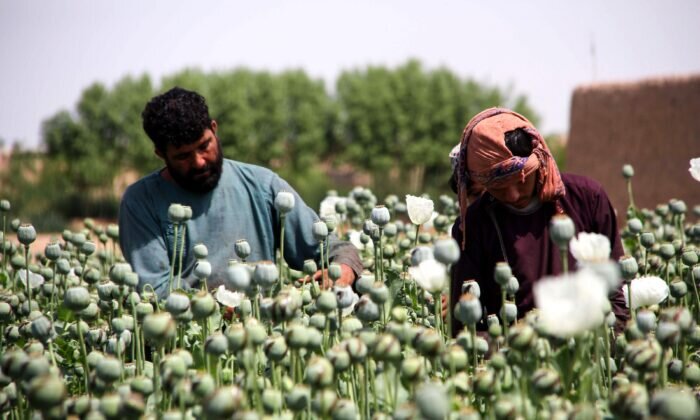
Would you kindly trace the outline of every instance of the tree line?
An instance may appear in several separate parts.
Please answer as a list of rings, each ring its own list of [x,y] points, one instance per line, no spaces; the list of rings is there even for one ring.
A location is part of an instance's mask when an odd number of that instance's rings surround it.
[[[83,91],[74,110],[62,110],[44,121],[42,128],[42,152],[15,152],[9,172],[5,172],[0,194],[13,200],[15,209],[30,218],[44,218],[47,212],[54,213],[48,220],[87,216],[115,217],[120,193],[112,188],[115,178],[129,169],[141,176],[162,167],[162,163],[154,154],[152,144],[142,129],[140,113],[150,98],[175,86],[198,91],[207,99],[211,115],[219,124],[219,133],[225,157],[271,167],[288,180],[313,207],[329,188],[348,189],[353,185],[333,185],[327,176],[328,170],[343,164],[376,180],[370,185],[380,197],[389,193],[446,193],[451,168],[447,154],[459,140],[463,127],[474,114],[490,106],[507,106],[525,115],[537,125],[538,117],[525,96],[514,94],[511,90],[462,77],[447,68],[427,69],[416,59],[397,67],[372,66],[340,72],[331,91],[322,80],[311,77],[303,70],[291,70],[275,73],[244,68],[209,72],[187,69],[165,77],[156,85],[148,75],[124,77],[110,88],[101,83],[94,83]]]

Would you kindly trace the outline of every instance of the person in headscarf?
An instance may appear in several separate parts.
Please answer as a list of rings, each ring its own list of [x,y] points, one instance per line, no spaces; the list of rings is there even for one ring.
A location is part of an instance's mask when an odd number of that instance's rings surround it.
[[[479,283],[484,316],[477,328],[486,329],[485,319],[490,313],[500,317],[501,301],[501,288],[494,280],[494,268],[497,262],[506,261],[520,285],[515,301],[520,317],[534,307],[533,284],[546,275],[556,275],[562,272],[559,248],[550,240],[549,225],[554,214],[567,214],[573,221],[577,232],[593,232],[607,235],[611,245],[611,259],[616,260],[624,255],[614,210],[602,186],[589,178],[571,174],[561,174],[543,138],[533,125],[522,115],[504,108],[490,108],[476,115],[464,129],[458,152],[454,149],[450,156],[453,162],[454,176],[460,207],[460,215],[453,228],[452,235],[462,248],[462,254],[452,273],[452,302],[458,302],[463,282],[472,279]],[[611,298],[611,304],[620,326],[629,318],[621,288]],[[462,329],[460,322],[453,318],[453,334]],[[573,256],[568,254],[569,267],[575,267]]]

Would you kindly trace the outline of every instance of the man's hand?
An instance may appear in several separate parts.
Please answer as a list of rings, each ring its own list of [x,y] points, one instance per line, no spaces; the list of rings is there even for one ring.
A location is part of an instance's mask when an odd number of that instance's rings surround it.
[[[448,300],[447,295],[443,294],[441,295],[442,311],[442,316],[444,320],[448,315],[449,311],[448,304]]]
[[[335,282],[336,285],[341,286],[351,286],[354,282],[356,276],[354,272],[350,266],[344,264],[340,264],[341,270],[341,275],[339,279]],[[321,282],[325,276],[325,283],[322,283],[322,288],[327,289],[331,288],[333,286],[333,282],[330,278],[327,272],[327,268],[322,271],[318,270],[313,276],[313,280]]]

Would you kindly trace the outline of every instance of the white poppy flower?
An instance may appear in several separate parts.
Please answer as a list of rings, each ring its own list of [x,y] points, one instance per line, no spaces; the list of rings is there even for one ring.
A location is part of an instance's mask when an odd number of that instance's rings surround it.
[[[606,283],[592,271],[584,269],[575,273],[554,277],[546,277],[537,282],[534,287],[534,296],[536,305],[539,309],[538,316],[538,321],[546,332],[558,337],[571,337],[598,326],[602,324],[606,310],[609,308]]]
[[[584,265],[588,263],[595,263],[607,261],[610,257],[611,249],[609,238],[604,235],[596,233],[580,232],[576,237],[572,238],[569,244],[570,251],[579,264]]]
[[[341,202],[346,203],[347,198],[343,197],[333,196],[327,196],[321,201],[319,211],[319,217],[322,218],[329,216],[335,215],[337,214],[336,209],[336,203]]]
[[[225,306],[230,308],[234,308],[238,306],[245,297],[245,293],[235,292],[227,290],[223,284],[217,288],[216,293],[216,298],[218,302]]]
[[[669,288],[665,281],[658,277],[654,276],[647,276],[634,279],[631,281],[632,293],[632,301],[633,309],[658,304],[665,300],[669,294]],[[629,296],[628,285],[624,285],[623,290],[626,305],[629,307]]]
[[[429,293],[436,293],[442,291],[447,281],[447,271],[445,265],[433,259],[426,259],[419,264],[418,266],[409,268],[409,273],[419,286]]]
[[[362,232],[354,230],[349,232],[349,241],[359,250],[369,249],[373,249],[373,243],[370,238],[367,244],[363,244],[360,239]]]
[[[690,160],[690,166],[689,171],[692,177],[696,180],[700,182],[700,156],[699,158],[695,158]]]
[[[422,225],[431,219],[434,208],[434,204],[432,200],[421,197],[418,197],[410,195],[406,195],[406,205],[408,214],[412,223],[416,225]]]
[[[429,220],[424,224],[424,228],[427,229],[432,229],[434,221],[439,214],[438,212],[433,211]]]

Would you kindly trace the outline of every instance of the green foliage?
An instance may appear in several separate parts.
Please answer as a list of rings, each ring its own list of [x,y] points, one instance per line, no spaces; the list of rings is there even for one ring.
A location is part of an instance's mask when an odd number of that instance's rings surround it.
[[[12,199],[15,210],[27,217],[52,213],[58,219],[89,215],[115,218],[119,197],[113,186],[115,178],[126,169],[144,175],[163,165],[153,152],[153,145],[142,129],[140,113],[150,98],[175,86],[196,90],[207,98],[212,117],[217,120],[224,155],[229,158],[267,166],[280,173],[314,206],[332,185],[322,169],[343,162],[373,176],[375,192],[379,194],[428,192],[432,194],[450,193],[447,184],[451,171],[447,154],[460,139],[463,127],[474,114],[488,107],[508,106],[525,115],[537,124],[538,118],[525,97],[512,94],[510,89],[503,89],[461,77],[446,68],[426,69],[415,59],[395,68],[376,66],[342,72],[337,79],[334,96],[330,94],[321,80],[312,78],[301,69],[274,73],[243,68],[207,73],[197,69],[189,69],[164,77],[156,88],[148,76],[126,77],[110,88],[96,82],[84,90],[74,112],[60,111],[43,123],[43,141],[46,152],[41,169],[31,166],[28,158],[13,162],[13,169],[4,175],[2,194]],[[559,163],[564,150],[550,144]],[[336,185],[341,189],[349,189],[352,185]],[[28,170],[35,175],[26,178]]]

